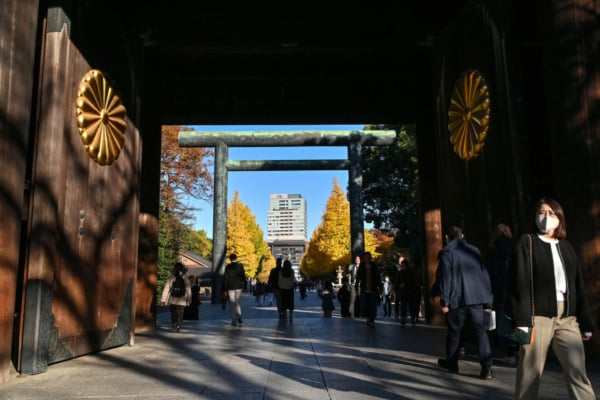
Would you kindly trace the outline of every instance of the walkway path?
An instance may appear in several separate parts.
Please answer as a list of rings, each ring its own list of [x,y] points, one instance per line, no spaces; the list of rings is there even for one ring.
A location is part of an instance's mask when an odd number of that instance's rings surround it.
[[[511,399],[515,372],[514,366],[495,363],[493,380],[478,379],[479,367],[476,358],[468,356],[460,362],[460,374],[449,374],[436,366],[437,359],[444,353],[445,328],[420,325],[403,329],[395,319],[377,319],[375,328],[368,327],[363,320],[341,319],[337,309],[331,319],[323,319],[317,295],[313,291],[307,300],[296,299],[297,311],[292,323],[278,321],[274,307],[258,307],[251,296],[243,295],[243,327],[230,327],[229,311],[205,302],[201,307],[199,321],[185,321],[180,333],[171,333],[168,310],[160,310],[156,332],[137,334],[135,346],[125,346],[49,366],[47,373],[31,376],[15,377],[8,382],[0,385],[0,399],[22,400],[29,399],[167,399],[171,400],[196,399],[308,399],[313,400],[420,399]],[[568,399],[560,368],[549,362],[540,399],[549,400]],[[600,363],[593,363],[588,368],[596,393],[600,395]]]

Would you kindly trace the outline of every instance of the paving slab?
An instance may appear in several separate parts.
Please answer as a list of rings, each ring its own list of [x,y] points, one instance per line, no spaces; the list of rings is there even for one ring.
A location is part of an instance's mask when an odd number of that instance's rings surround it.
[[[274,306],[260,307],[249,293],[242,296],[244,324],[237,327],[231,327],[229,311],[205,301],[200,309],[200,319],[196,321],[185,320],[180,333],[171,332],[168,308],[159,308],[156,331],[137,333],[134,346],[123,346],[51,365],[46,373],[24,376],[15,376],[0,385],[0,400],[61,399],[220,399],[250,400],[281,399],[339,400],[394,399],[428,400],[433,399],[512,399],[516,368],[497,356],[493,369],[494,379],[479,380],[479,366],[476,356],[468,351],[459,364],[460,374],[449,374],[437,366],[437,359],[444,354],[445,328],[421,323],[403,328],[395,318],[377,318],[375,329],[366,325],[363,319],[341,318],[337,309],[332,318],[323,318],[319,299],[314,291],[304,300],[296,298],[296,310],[293,321],[280,321]],[[539,399],[550,400],[569,399],[559,364],[549,359],[543,381]],[[600,362],[588,362],[588,373],[598,397],[600,393]]]

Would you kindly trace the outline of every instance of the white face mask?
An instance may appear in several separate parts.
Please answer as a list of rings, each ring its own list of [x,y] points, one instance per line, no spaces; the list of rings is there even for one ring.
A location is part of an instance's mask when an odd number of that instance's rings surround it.
[[[541,233],[546,234],[550,232],[555,230],[559,225],[559,219],[553,216],[540,215],[536,219],[536,224]]]

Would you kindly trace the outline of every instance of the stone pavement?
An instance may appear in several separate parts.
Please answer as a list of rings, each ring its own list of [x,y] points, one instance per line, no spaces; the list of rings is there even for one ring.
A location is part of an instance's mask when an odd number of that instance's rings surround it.
[[[339,317],[339,307],[332,318],[323,318],[317,295],[312,291],[306,300],[296,299],[296,310],[293,322],[279,321],[274,307],[258,307],[251,295],[243,295],[243,326],[230,327],[229,311],[205,302],[201,307],[199,321],[185,321],[180,333],[171,333],[168,309],[159,311],[156,331],[137,334],[135,346],[125,346],[51,365],[46,373],[31,376],[13,377],[8,383],[0,383],[0,399],[20,400],[31,399],[236,399],[338,399],[342,400],[365,399],[511,399],[516,367],[495,360],[493,380],[479,380],[479,364],[474,356],[468,354],[459,362],[460,374],[450,374],[437,367],[437,359],[444,354],[445,328],[424,325],[402,328],[394,318],[378,319],[375,328],[368,327],[362,319],[353,320]],[[544,375],[540,400],[568,399],[560,367],[550,360]],[[597,395],[600,394],[600,363],[594,362],[587,367]]]

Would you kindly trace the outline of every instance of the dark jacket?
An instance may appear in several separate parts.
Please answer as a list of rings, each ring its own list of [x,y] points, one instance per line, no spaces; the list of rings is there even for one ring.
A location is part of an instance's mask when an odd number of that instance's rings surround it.
[[[370,270],[371,276],[372,292],[380,293],[381,289],[381,277],[379,268],[377,264],[371,262],[371,268]],[[360,289],[360,293],[364,293],[366,291],[367,277],[367,269],[365,265],[365,262],[361,262],[358,268],[357,273],[357,281],[356,286]]]
[[[494,308],[498,310],[504,309],[506,304],[507,290],[507,282],[509,263],[513,250],[512,241],[504,237],[500,237],[495,242],[488,250],[486,264],[490,278],[492,287],[492,291],[494,298]]]
[[[400,270],[396,271],[394,282],[394,289],[398,296],[400,301],[412,301],[419,296],[418,295],[415,270],[411,267],[405,267],[403,266]]]
[[[227,290],[231,290],[242,289],[245,284],[246,278],[244,269],[242,264],[234,261],[227,265],[225,269],[224,282],[224,288]]]
[[[447,306],[451,309],[480,304],[491,304],[493,300],[489,276],[481,258],[480,251],[474,246],[461,239],[455,239],[446,245],[439,254],[439,263],[438,267],[439,279],[438,285],[440,296],[440,306]]]
[[[531,313],[529,244],[528,235],[523,235],[519,240],[515,247],[511,260],[509,274],[509,291],[512,316],[515,326],[532,326]],[[550,244],[543,241],[536,235],[532,233],[533,260],[534,302],[535,316],[555,317],[557,312],[557,302],[554,269]],[[582,332],[593,332],[593,325],[588,304],[585,297],[583,278],[578,258],[571,244],[565,240],[559,240],[558,244],[559,252],[564,265],[567,284],[567,295],[565,307],[568,316],[576,316]]]
[[[272,285],[272,289],[276,290],[279,289],[279,273],[282,269],[282,266],[277,266],[271,270],[269,275],[268,282]]]

